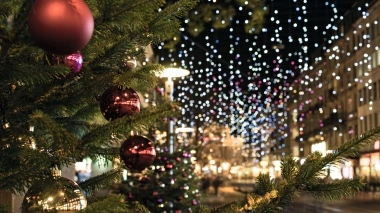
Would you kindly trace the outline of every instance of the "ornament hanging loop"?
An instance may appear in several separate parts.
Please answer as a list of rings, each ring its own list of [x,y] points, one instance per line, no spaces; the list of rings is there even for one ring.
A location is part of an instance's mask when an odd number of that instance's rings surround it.
[[[54,165],[51,169],[52,176],[55,177],[60,177],[61,175],[61,171],[58,167],[57,165]]]

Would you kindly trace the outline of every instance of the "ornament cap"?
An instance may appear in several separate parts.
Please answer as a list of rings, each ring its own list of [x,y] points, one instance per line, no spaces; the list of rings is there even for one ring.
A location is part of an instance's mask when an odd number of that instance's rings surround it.
[[[60,177],[61,175],[61,170],[57,168],[59,167],[56,166],[51,169],[52,175],[54,177]]]

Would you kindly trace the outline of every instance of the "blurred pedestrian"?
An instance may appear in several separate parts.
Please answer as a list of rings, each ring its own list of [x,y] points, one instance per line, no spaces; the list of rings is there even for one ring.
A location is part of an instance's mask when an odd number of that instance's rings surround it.
[[[211,178],[208,176],[203,176],[201,179],[201,185],[202,183],[201,187],[202,191],[207,192],[211,184]]]
[[[218,195],[218,191],[219,187],[223,184],[223,179],[219,176],[217,176],[217,177],[213,179],[212,183],[214,190],[214,194],[217,196]]]

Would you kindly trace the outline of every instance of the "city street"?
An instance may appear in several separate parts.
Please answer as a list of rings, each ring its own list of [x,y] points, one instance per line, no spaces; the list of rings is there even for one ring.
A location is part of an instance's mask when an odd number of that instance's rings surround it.
[[[323,202],[317,201],[313,198],[307,195],[303,195],[299,197],[295,203],[288,207],[284,211],[284,213],[380,213],[380,192],[373,193],[371,192],[360,192],[353,198],[345,200],[333,202]],[[227,203],[234,200],[241,199],[245,197],[245,193],[237,192],[232,186],[222,186],[219,190],[220,194],[216,197],[213,193],[213,189],[211,187],[210,189],[203,199],[203,204],[209,206],[210,208],[219,206]]]
[[[317,201],[308,195],[304,195],[298,199],[295,203],[286,209],[285,213],[337,213],[380,213],[380,192],[375,193],[369,192],[362,192],[353,198],[345,200],[333,202],[323,202]]]

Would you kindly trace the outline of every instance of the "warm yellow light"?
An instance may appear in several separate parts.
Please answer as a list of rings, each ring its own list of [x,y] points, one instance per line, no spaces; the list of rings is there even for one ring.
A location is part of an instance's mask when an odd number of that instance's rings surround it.
[[[223,170],[228,170],[230,166],[231,165],[227,162],[223,162],[221,165]]]
[[[166,78],[179,77],[186,76],[190,74],[190,71],[185,69],[179,68],[165,68],[161,73],[157,73],[157,76],[164,78],[165,76]]]

